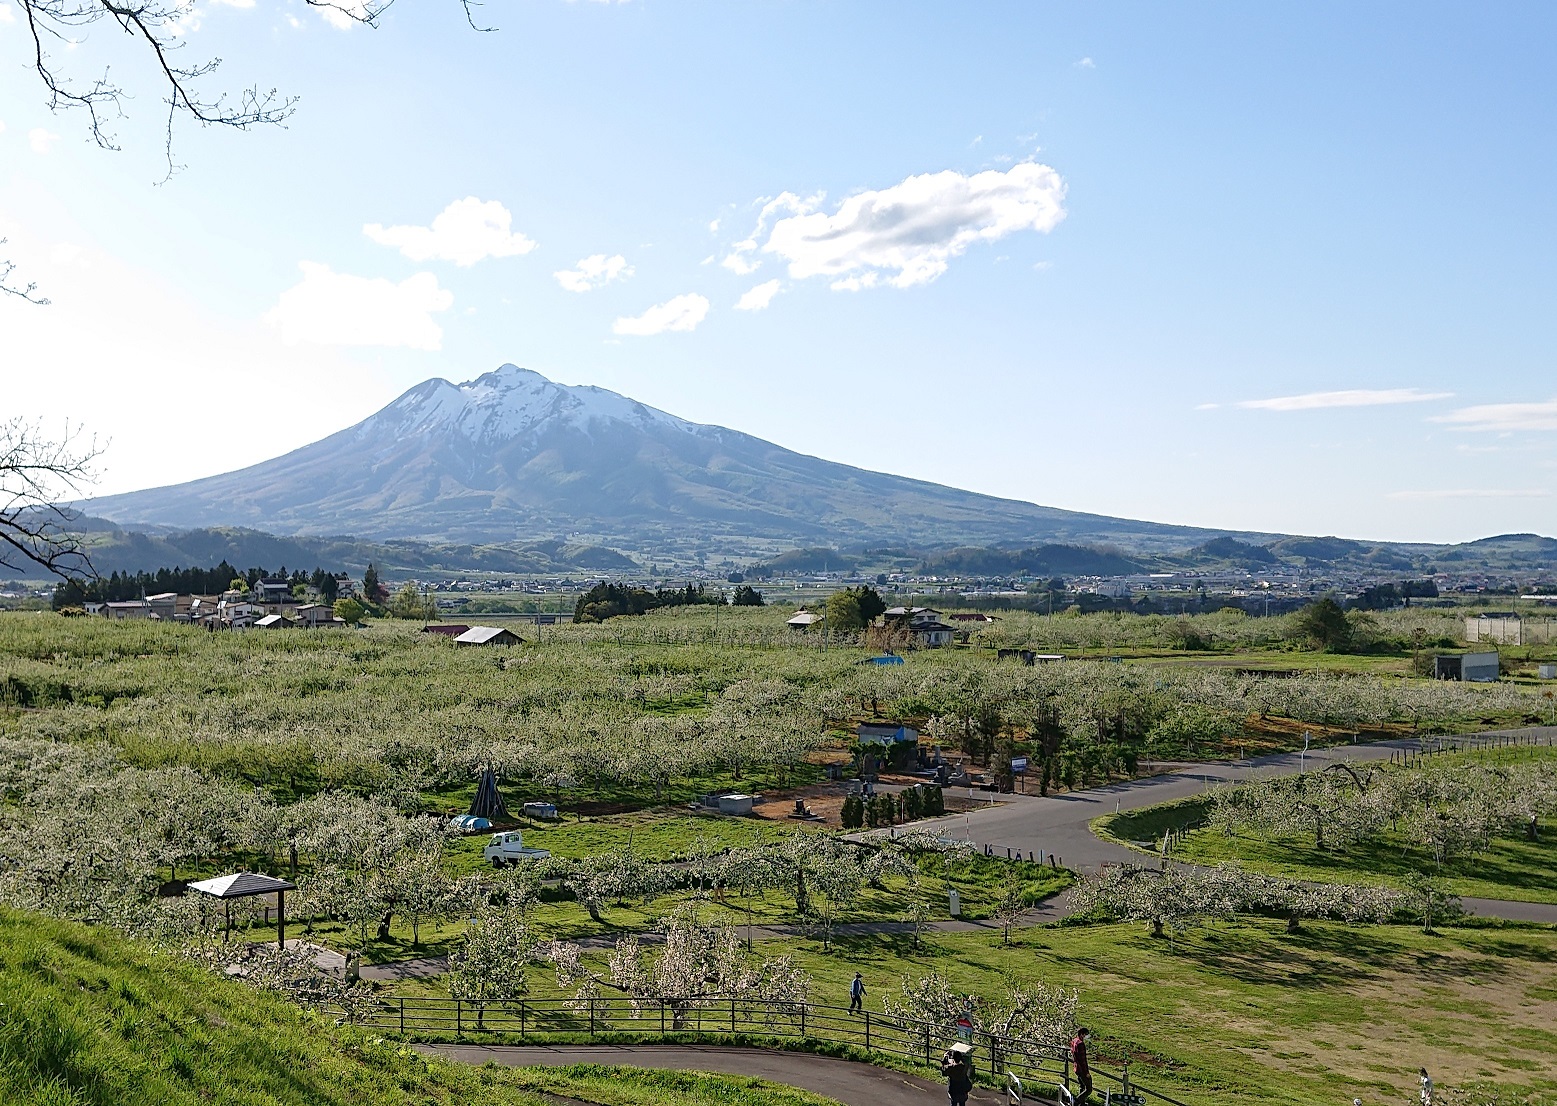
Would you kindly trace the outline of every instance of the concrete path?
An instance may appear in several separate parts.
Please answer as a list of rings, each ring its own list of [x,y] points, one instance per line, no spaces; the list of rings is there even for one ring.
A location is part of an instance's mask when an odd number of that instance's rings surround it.
[[[862,1063],[778,1050],[646,1045],[636,1046],[555,1046],[423,1045],[414,1046],[421,1052],[477,1065],[493,1062],[507,1066],[556,1066],[587,1063],[658,1069],[699,1071],[757,1077],[831,1097],[849,1106],[909,1106],[945,1103],[947,1093],[943,1084]],[[994,1106],[1004,1100],[998,1092],[976,1087],[969,1103]]]

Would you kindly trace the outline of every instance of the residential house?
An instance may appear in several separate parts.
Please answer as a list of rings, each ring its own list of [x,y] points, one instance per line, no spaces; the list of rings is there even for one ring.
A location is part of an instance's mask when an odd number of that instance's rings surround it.
[[[940,621],[940,612],[932,608],[896,606],[887,610],[883,617],[889,623],[895,623],[904,627],[918,645],[925,648],[938,648],[952,643],[955,632],[952,627]]]
[[[290,581],[285,577],[266,577],[252,586],[250,595],[251,601],[266,606],[292,604],[298,602],[292,593]]]
[[[102,605],[101,612],[104,616],[112,620],[149,619],[152,615],[152,611],[146,600],[111,601]]]
[[[337,626],[344,626],[344,620],[335,617],[333,607],[327,604],[307,603],[297,607],[293,614],[298,624],[304,628],[313,628]]]
[[[147,596],[145,601],[150,609],[152,617],[166,621],[187,620],[192,597],[182,596],[171,592]]]

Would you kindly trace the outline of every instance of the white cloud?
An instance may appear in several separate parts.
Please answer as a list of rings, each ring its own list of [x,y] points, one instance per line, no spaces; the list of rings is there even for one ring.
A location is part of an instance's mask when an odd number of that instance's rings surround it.
[[[28,139],[29,145],[33,152],[40,154],[48,154],[61,137],[42,128],[34,128],[28,132]]]
[[[1455,499],[1481,499],[1492,498],[1496,499],[1519,498],[1548,498],[1551,494],[1548,490],[1536,488],[1528,489],[1452,489],[1406,490],[1389,493],[1388,498],[1393,500],[1414,501],[1431,501]]]
[[[226,6],[239,9],[249,9],[254,8],[257,0],[208,0],[208,2],[215,6]]]
[[[0,3],[0,24],[13,24],[15,21],[15,15],[14,11],[10,5],[5,3]]]
[[[1095,62],[1089,55],[1082,58],[1075,63],[1075,67],[1087,69],[1095,69]]]
[[[314,343],[327,345],[404,347],[435,352],[441,348],[442,330],[431,314],[449,309],[453,302],[453,293],[439,287],[435,274],[421,272],[397,284],[385,279],[335,273],[326,265],[306,261],[299,263],[304,279],[281,294],[275,307],[263,317],[265,322],[278,329],[285,344]]]
[[[742,295],[736,305],[736,310],[749,311],[757,311],[766,309],[779,290],[781,282],[777,279],[773,279],[754,286]]]
[[[708,223],[708,229],[710,233],[717,233],[721,224],[721,219],[717,217]]]
[[[836,290],[860,290],[883,282],[899,288],[929,283],[946,271],[949,261],[975,243],[996,241],[1024,229],[1047,233],[1064,218],[1065,184],[1057,172],[1045,165],[1025,161],[1005,171],[989,170],[969,176],[952,170],[910,177],[887,189],[863,192],[845,199],[831,216],[816,210],[821,196],[805,200],[787,192],[765,206],[752,242],[762,236],[765,218],[785,208],[794,213],[775,222],[760,250],[786,260],[791,278],[830,277]],[[726,262],[750,252],[742,242]]]
[[[749,275],[761,267],[761,259],[753,256],[759,250],[760,240],[767,231],[769,219],[780,213],[797,214],[807,214],[817,209],[825,197],[825,193],[819,192],[809,197],[802,197],[794,193],[785,192],[771,199],[763,199],[755,228],[750,236],[733,245],[730,252],[719,264],[740,276]]]
[[[620,335],[639,336],[651,336],[666,332],[689,332],[695,329],[707,315],[710,305],[708,300],[699,294],[689,293],[677,296],[666,302],[652,307],[639,316],[618,318],[613,325],[613,333]]]
[[[397,357],[418,361],[427,355],[316,346],[288,347],[242,303],[241,281],[217,296],[193,297],[154,270],[104,252],[41,185],[0,182],[0,237],[10,237],[4,254],[25,265],[26,280],[35,280],[53,302],[45,309],[0,294],[0,377],[5,381],[7,410],[47,418],[54,429],[66,419],[109,443],[101,463],[103,479],[90,490],[100,495],[158,486],[241,468],[294,449],[367,415],[411,383],[431,374],[392,364]],[[329,396],[329,418],[268,420],[264,434],[198,432],[196,449],[187,434],[168,433],[165,412],[167,396],[199,396],[209,389],[214,364],[237,396],[262,388],[270,395]]]
[[[600,253],[579,260],[574,269],[557,271],[552,275],[565,290],[581,293],[603,286],[615,280],[629,278],[634,271],[622,255],[608,256]]]
[[[434,259],[454,262],[463,268],[486,258],[524,255],[536,248],[536,242],[522,233],[511,230],[512,214],[499,202],[467,197],[453,202],[434,218],[430,226],[365,224],[363,231],[373,241],[399,249],[404,256],[419,262]]]
[[[1431,420],[1465,430],[1507,432],[1527,430],[1546,431],[1557,430],[1557,397],[1549,401],[1539,402],[1477,405],[1460,409]]]
[[[1363,389],[1320,392],[1243,401],[1233,404],[1238,408],[1280,411],[1288,411],[1392,405],[1434,401],[1453,397],[1453,392],[1422,392],[1415,388],[1370,390]]]

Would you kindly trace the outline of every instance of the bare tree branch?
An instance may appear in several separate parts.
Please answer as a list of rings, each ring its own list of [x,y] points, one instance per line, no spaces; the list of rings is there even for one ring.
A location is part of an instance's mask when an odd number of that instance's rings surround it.
[[[0,293],[5,293],[38,305],[47,305],[51,302],[48,298],[36,295],[37,285],[34,281],[20,286],[11,284],[10,278],[15,269],[14,263],[8,259],[0,259]],[[0,237],[0,246],[5,245],[8,240]]]
[[[95,438],[82,442],[80,430],[66,426],[63,436],[57,440],[44,433],[39,425],[17,417],[0,423],[0,567],[22,570],[36,566],[62,578],[96,574],[77,537],[65,528],[74,516],[59,500],[93,482],[97,475],[92,463],[103,451]]]

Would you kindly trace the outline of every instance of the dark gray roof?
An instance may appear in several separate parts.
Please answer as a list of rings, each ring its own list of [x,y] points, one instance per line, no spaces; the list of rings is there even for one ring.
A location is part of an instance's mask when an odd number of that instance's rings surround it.
[[[296,884],[263,874],[241,872],[188,884],[190,889],[218,898],[227,899],[274,893],[296,889]]]

